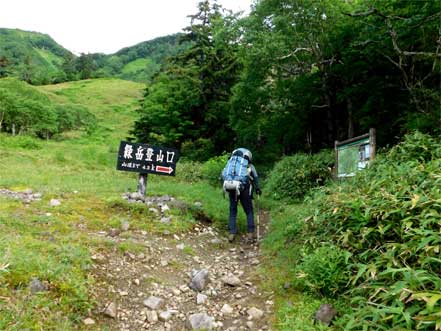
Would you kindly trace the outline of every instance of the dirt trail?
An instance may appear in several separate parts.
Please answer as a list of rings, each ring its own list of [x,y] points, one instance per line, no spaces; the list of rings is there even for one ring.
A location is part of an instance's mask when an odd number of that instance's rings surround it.
[[[215,229],[205,224],[197,224],[192,230],[184,234],[162,236],[152,235],[144,231],[129,230],[120,235],[109,238],[117,243],[129,241],[142,248],[134,252],[95,253],[92,257],[94,261],[93,274],[96,280],[94,297],[98,303],[98,309],[90,314],[95,323],[89,329],[106,330],[165,330],[177,331],[193,329],[189,326],[189,316],[196,313],[205,313],[213,318],[213,330],[270,330],[269,321],[272,315],[272,294],[263,292],[259,285],[261,281],[257,269],[261,261],[259,245],[247,243],[243,235],[231,244]],[[208,282],[201,293],[188,288],[194,270],[198,271],[204,269],[208,271]],[[156,308],[147,308],[145,300],[152,296],[162,299],[162,303]],[[261,210],[261,235],[267,228],[268,214]],[[237,286],[226,285],[226,282],[240,280]],[[91,233],[92,236],[110,236],[106,233]]]

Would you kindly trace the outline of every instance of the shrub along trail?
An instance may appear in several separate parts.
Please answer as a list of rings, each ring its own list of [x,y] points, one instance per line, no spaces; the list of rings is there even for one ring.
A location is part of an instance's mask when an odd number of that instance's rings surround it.
[[[270,330],[270,319],[272,315],[273,293],[261,290],[261,277],[257,271],[261,260],[261,253],[258,245],[247,243],[242,236],[231,244],[214,228],[206,224],[199,223],[186,233],[157,235],[144,231],[130,229],[130,222],[125,222],[120,228],[105,232],[91,232],[90,236],[101,240],[105,237],[115,243],[114,247],[127,247],[122,251],[118,249],[92,252],[94,284],[92,292],[97,303],[96,308],[83,322],[88,329],[131,330],[186,330],[200,327],[205,329],[222,330]],[[261,232],[267,228],[268,215],[261,210]]]

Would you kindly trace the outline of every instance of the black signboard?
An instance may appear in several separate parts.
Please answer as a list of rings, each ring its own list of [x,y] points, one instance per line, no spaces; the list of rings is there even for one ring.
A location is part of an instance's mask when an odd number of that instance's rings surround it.
[[[161,147],[144,144],[121,141],[119,149],[117,165],[117,170],[136,172],[145,174],[149,173],[161,175],[175,176],[176,164],[179,158],[179,151],[175,149]]]

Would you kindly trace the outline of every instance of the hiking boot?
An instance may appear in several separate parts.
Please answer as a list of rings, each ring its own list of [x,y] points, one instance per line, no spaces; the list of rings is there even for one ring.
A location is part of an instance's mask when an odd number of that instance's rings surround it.
[[[236,235],[234,234],[229,234],[228,239],[228,240],[231,244],[234,240]]]

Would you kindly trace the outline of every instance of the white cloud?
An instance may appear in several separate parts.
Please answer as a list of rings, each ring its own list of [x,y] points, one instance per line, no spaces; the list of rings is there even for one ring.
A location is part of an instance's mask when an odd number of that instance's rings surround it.
[[[76,53],[92,53],[97,52],[112,53],[122,48],[161,36],[179,32],[190,23],[187,16],[195,13],[199,0],[42,0],[2,0],[0,6],[0,27],[7,28],[16,28],[24,30],[35,31],[48,34],[64,47]],[[234,11],[249,11],[252,0],[218,0],[219,4]]]

